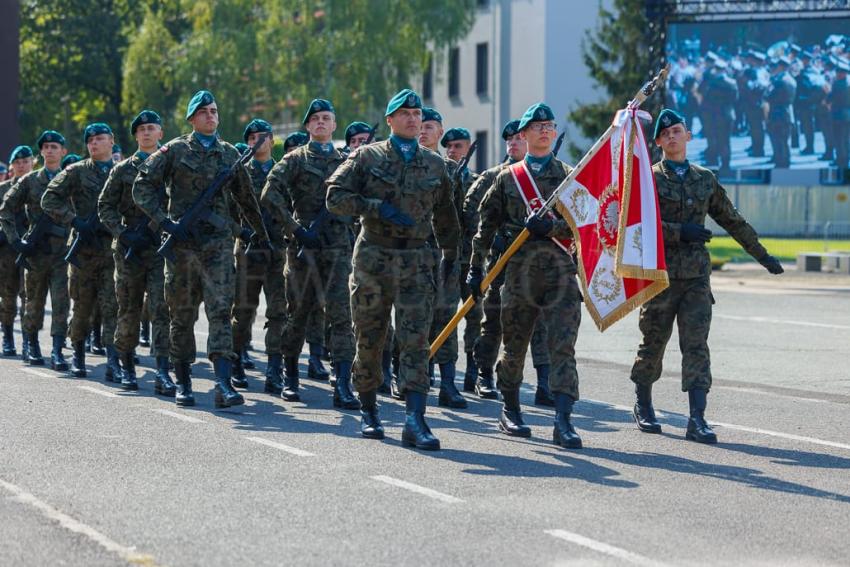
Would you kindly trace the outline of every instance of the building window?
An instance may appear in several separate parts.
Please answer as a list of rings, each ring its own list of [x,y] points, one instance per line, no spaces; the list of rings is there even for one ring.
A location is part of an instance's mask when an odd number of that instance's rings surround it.
[[[478,142],[477,150],[475,154],[476,160],[475,171],[481,172],[488,168],[489,164],[488,155],[488,131],[477,131],[475,137]]]
[[[448,71],[448,96],[451,98],[455,98],[459,97],[460,91],[459,79],[460,71],[460,53],[459,48],[450,48],[449,54]]]
[[[489,8],[490,4],[490,0],[476,0],[476,2],[477,8],[481,9],[485,9]]]
[[[429,57],[423,76],[423,85],[422,92],[424,100],[431,100],[433,97],[433,60]]]
[[[488,65],[489,61],[488,54],[488,42],[476,44],[476,93],[480,96],[486,96],[488,93]]]

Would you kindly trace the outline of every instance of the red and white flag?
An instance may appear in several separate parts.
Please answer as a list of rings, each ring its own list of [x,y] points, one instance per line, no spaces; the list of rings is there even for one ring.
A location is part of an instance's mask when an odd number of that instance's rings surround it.
[[[647,144],[637,119],[652,120],[649,114],[638,109],[628,108],[617,112],[612,126],[571,174],[559,190],[556,207],[570,225],[574,235],[579,259],[579,273],[586,305],[597,327],[602,331],[668,287],[669,283],[666,268],[657,193]]]

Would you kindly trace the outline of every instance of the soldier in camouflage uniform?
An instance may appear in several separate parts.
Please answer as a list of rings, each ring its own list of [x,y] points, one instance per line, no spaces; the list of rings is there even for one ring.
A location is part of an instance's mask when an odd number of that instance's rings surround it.
[[[790,61],[785,57],[780,57],[771,64],[772,78],[764,99],[769,105],[767,120],[767,129],[773,151],[773,162],[777,168],[790,168],[790,150],[789,139],[791,135],[792,117],[792,104],[796,96],[797,82],[788,72]]]
[[[152,351],[156,361],[155,392],[166,397],[174,397],[176,388],[169,375],[168,349],[169,339],[169,316],[164,293],[164,260],[157,252],[159,238],[148,226],[147,216],[134,204],[132,190],[139,166],[158,148],[163,133],[160,115],[150,110],[143,110],[131,122],[131,132],[138,142],[138,149],[133,155],[114,166],[98,201],[98,213],[101,223],[114,235],[113,252],[116,269],[116,292],[118,304],[118,320],[114,340],[121,362],[123,373],[121,385],[124,390],[138,390],[135,366],[134,352],[139,343],[140,322],[146,295],[152,321]],[[165,199],[164,189],[160,190],[160,198]]]
[[[217,137],[218,111],[213,95],[203,89],[190,98],[185,118],[194,127],[192,132],[169,141],[139,166],[139,172],[133,187],[133,200],[158,228],[174,238],[174,261],[166,260],[165,294],[171,317],[170,340],[170,359],[174,363],[177,388],[175,399],[178,406],[194,405],[189,367],[196,357],[194,330],[199,305],[203,301],[209,326],[207,353],[215,372],[215,407],[226,407],[244,404],[244,398],[231,386],[232,364],[235,359],[230,313],[233,304],[234,282],[233,233],[227,221],[231,195],[256,234],[254,240],[260,248],[270,246],[247,170],[241,165],[236,167],[235,174],[211,200],[212,217],[198,223],[195,235],[177,221],[189,209],[220,172],[228,170],[240,158],[235,148]],[[167,213],[160,196],[163,185],[168,196]]]
[[[541,216],[530,213],[510,169],[505,168],[497,176],[480,205],[480,225],[473,242],[473,250],[468,282],[476,299],[480,297],[484,263],[497,231],[504,229],[518,235],[525,227],[532,235],[505,266],[505,282],[501,292],[501,315],[504,349],[496,365],[497,384],[505,403],[499,421],[499,428],[508,435],[529,437],[532,431],[522,420],[519,395],[526,353],[537,320],[542,318],[546,321],[551,368],[550,385],[555,400],[556,414],[552,440],[562,447],[581,448],[581,440],[570,422],[573,405],[579,396],[579,383],[575,359],[575,344],[581,317],[580,298],[573,258],[551,240],[572,237],[568,224],[554,212]],[[548,199],[572,169],[553,155],[551,147],[556,135],[554,115],[547,105],[538,102],[525,112],[517,128],[528,146],[523,165],[536,184],[543,199]]]
[[[267,356],[264,391],[278,396],[282,390],[282,338],[284,326],[286,305],[284,282],[285,243],[281,226],[274,222],[273,216],[263,211],[263,220],[275,250],[252,250],[248,254],[246,238],[241,238],[235,249],[237,270],[236,299],[232,312],[234,344],[237,352],[245,353],[251,335],[250,330],[255,318],[261,290],[266,296],[266,322],[265,349]],[[268,175],[275,164],[271,154],[274,140],[270,135],[262,144],[247,167],[255,197],[259,201]],[[244,129],[243,138],[247,144],[253,146],[262,134],[272,132],[271,124],[261,119],[253,119]],[[247,387],[242,358],[235,360],[232,384],[236,387]]]
[[[475,345],[474,354],[479,373],[477,377],[468,371],[464,384],[464,391],[475,391],[482,399],[497,399],[498,395],[494,382],[493,373],[502,339],[501,312],[501,289],[505,279],[503,271],[485,292],[481,303],[483,314],[480,335]],[[465,195],[463,211],[465,237],[471,241],[478,229],[479,221],[478,207],[498,175],[505,167],[524,158],[526,151],[526,143],[518,132],[519,120],[512,120],[503,127],[502,136],[506,144],[506,161],[483,172]],[[538,317],[531,340],[532,361],[537,373],[537,386],[535,394],[535,405],[553,406],[554,402],[549,387],[550,363],[548,349],[548,337],[544,320]],[[501,228],[494,237],[487,261],[487,270],[491,268],[517,235]]]
[[[430,450],[439,449],[439,441],[431,432],[424,418],[428,389],[429,332],[436,284],[434,280],[434,256],[426,242],[432,231],[443,254],[443,273],[448,273],[456,260],[459,243],[459,225],[450,181],[443,158],[417,143],[422,121],[421,98],[414,92],[405,88],[391,99],[385,112],[391,139],[357,148],[328,181],[327,206],[331,213],[361,217],[362,228],[354,249],[353,270],[350,280],[352,314],[357,344],[357,354],[354,366],[354,382],[361,399],[361,433],[368,438],[382,438],[384,434],[376,402],[376,391],[383,381],[381,362],[391,310],[396,309],[396,337],[400,352],[400,385],[405,395],[406,419],[402,435],[403,444]]]
[[[710,216],[771,273],[782,274],[782,266],[759,242],[757,234],[735,208],[711,171],[689,163],[686,158],[686,147],[691,138],[681,115],[671,109],[663,109],[656,122],[654,136],[656,143],[663,151],[663,160],[653,166],[658,195],[667,269],[670,281],[669,287],[641,307],[639,321],[642,338],[631,373],[631,380],[635,383],[637,401],[633,412],[638,426],[643,431],[659,433],[661,428],[655,417],[651,397],[652,386],[661,376],[664,350],[673,330],[674,322],[678,324],[680,347],[682,354],[682,390],[689,393],[690,415],[686,437],[702,443],[716,443],[717,437],[704,418],[711,378],[709,351],[707,343],[714,300],[710,288],[710,257],[705,244],[713,236],[704,226],[706,216]]]
[[[67,152],[64,137],[56,131],[49,130],[42,133],[37,142],[45,166],[21,178],[6,195],[0,208],[0,222],[9,241],[20,250],[29,249],[24,279],[27,301],[22,323],[23,338],[30,344],[28,363],[35,365],[43,364],[37,335],[43,326],[46,300],[49,290],[51,298],[51,334],[53,341],[51,357],[51,368],[58,371],[68,371],[68,366],[62,352],[67,332],[70,301],[68,294],[68,277],[64,257],[66,250],[67,230],[55,225],[47,217],[43,222],[51,224],[42,243],[22,243],[21,238],[25,235],[19,232],[20,224],[16,220],[21,214],[25,214],[30,227],[34,227],[44,214],[41,207],[41,198],[49,183],[60,171],[61,161]]]
[[[113,165],[112,156],[113,135],[110,127],[102,123],[94,123],[87,126],[84,132],[84,140],[90,156],[62,170],[49,184],[42,198],[42,209],[59,225],[73,227],[75,236],[81,243],[76,259],[77,265],[71,264],[69,284],[70,295],[74,303],[69,333],[74,352],[71,371],[75,377],[86,377],[84,341],[89,331],[94,306],[99,304],[104,332],[103,340],[107,354],[106,380],[118,382],[122,377],[114,342],[117,314],[114,278],[114,263],[111,249],[112,235],[101,225],[97,216],[97,202]]]
[[[330,329],[330,349],[333,355],[336,379],[333,396],[333,406],[348,409],[359,409],[360,405],[351,390],[351,370],[354,357],[354,339],[351,326],[350,300],[347,283],[351,268],[350,229],[342,219],[328,214],[325,205],[326,190],[325,182],[345,159],[333,146],[332,135],[336,127],[335,112],[331,103],[323,99],[313,99],[302,121],[310,136],[310,143],[289,153],[272,169],[262,193],[261,202],[296,244],[287,248],[286,289],[288,315],[283,331],[285,379],[282,397],[290,401],[299,400],[298,356],[304,344],[308,314],[316,303],[323,305],[325,318]]]
[[[19,253],[20,244],[15,239],[8,241],[5,237],[0,242],[0,324],[3,330],[3,346],[4,356],[15,356],[16,352],[14,347],[13,332],[14,320],[18,311],[18,296],[24,291],[22,270],[16,264],[16,258]],[[4,198],[18,180],[32,171],[34,160],[32,149],[28,146],[18,146],[11,152],[9,160],[12,172],[12,177],[0,183],[0,199]],[[40,349],[33,353],[29,353],[29,346],[33,343],[25,338],[23,359],[28,361],[34,358],[39,359],[43,365]],[[12,222],[18,222],[18,233],[26,229],[25,222],[26,216],[19,212]],[[21,297],[21,316],[24,317],[25,297]],[[38,349],[38,340],[36,335],[35,344]]]

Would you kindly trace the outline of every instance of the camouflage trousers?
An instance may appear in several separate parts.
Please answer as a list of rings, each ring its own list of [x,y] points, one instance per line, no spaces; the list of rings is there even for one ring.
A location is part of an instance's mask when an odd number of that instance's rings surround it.
[[[117,320],[117,306],[114,277],[115,268],[111,250],[98,251],[82,250],[77,256],[80,267],[70,266],[69,286],[71,299],[73,300],[73,312],[70,323],[69,334],[72,343],[83,341],[90,332],[93,312],[97,306],[100,312],[103,344],[107,346],[113,346]]]
[[[261,291],[265,294],[266,303],[265,350],[267,354],[282,354],[282,338],[286,313],[286,300],[284,282],[284,252],[279,250],[272,251],[264,250],[255,253],[265,255],[265,262],[250,260],[245,254],[242,245],[238,243],[235,251],[236,263],[236,280],[235,299],[232,311],[233,340],[235,349],[240,352],[251,340],[253,323],[256,317]]]
[[[550,361],[550,387],[553,393],[566,393],[575,399],[579,398],[579,383],[575,357],[575,345],[581,318],[580,294],[574,268],[566,262],[564,252],[550,242],[530,242],[522,255],[511,260],[506,267],[505,282],[501,292],[501,320],[504,348],[496,366],[497,383],[499,390],[510,391],[518,389],[523,381],[523,369],[528,346],[538,320],[542,320],[548,332],[548,349]]]
[[[127,261],[121,248],[115,250],[114,255],[116,270],[115,282],[118,305],[118,321],[115,333],[115,347],[120,352],[131,352],[139,345],[140,323],[142,319],[144,306],[147,302],[151,325],[151,348],[153,356],[167,356],[169,349],[169,317],[168,308],[165,302],[164,281],[164,259],[157,254],[155,245],[137,252],[135,259]]]
[[[50,238],[50,252],[29,257],[27,261],[30,266],[25,272],[25,284],[27,300],[25,312],[22,322],[22,331],[35,334],[43,328],[47,295],[49,290],[51,305],[51,336],[67,336],[70,305],[68,282],[68,269],[64,259],[66,249],[63,238]]]
[[[709,277],[687,279],[671,279],[668,288],[641,307],[639,319],[639,326],[642,338],[631,373],[631,380],[638,384],[651,385],[661,377],[664,351],[673,331],[674,321],[678,326],[679,344],[682,355],[682,390],[701,389],[709,390],[712,382],[709,350],[707,342],[711,323],[713,299]]]
[[[14,264],[18,254],[10,245],[6,244],[0,246],[0,325],[12,326],[18,311],[18,296],[21,295],[21,301],[22,319],[25,314],[24,311],[25,301],[22,270]]]
[[[333,353],[335,361],[353,361],[355,352],[354,339],[352,330],[351,309],[347,282],[351,271],[351,249],[346,247],[324,249],[313,251],[305,250],[303,259],[296,258],[298,251],[293,248],[288,249],[285,280],[288,315],[284,326],[282,347],[284,356],[299,356],[305,342],[308,318],[315,305],[323,306],[325,321],[329,329],[329,350]]]
[[[357,353],[354,363],[354,384],[358,392],[376,390],[383,382],[381,364],[392,309],[395,308],[395,340],[398,344],[400,361],[399,380],[401,390],[427,393],[430,387],[428,372],[429,348],[429,334],[432,318],[432,308],[436,287],[434,279],[434,255],[430,248],[398,250],[367,243],[361,237],[354,248],[353,269],[350,280],[352,315],[357,346]]]
[[[194,325],[197,320],[200,303],[203,301],[208,322],[207,357],[213,361],[220,356],[234,357],[233,340],[230,314],[233,303],[235,275],[232,239],[217,237],[199,244],[194,243],[178,244],[174,247],[175,262],[166,261],[165,280],[165,296],[171,318],[169,355],[174,363],[191,363],[195,361],[197,350],[194,333]]]
[[[467,353],[472,353],[480,336],[483,316],[483,310],[480,303],[476,303],[464,318],[465,322],[464,339],[464,351]],[[461,264],[459,278],[459,300],[463,301],[470,296],[471,291],[465,280],[469,269],[469,264]]]
[[[438,248],[432,252],[434,256],[434,278],[437,283],[437,288],[434,300],[433,314],[429,337],[429,341],[432,343],[450,321],[457,311],[460,299],[460,289],[458,279],[451,274],[447,282],[440,268],[442,253]],[[440,364],[455,364],[458,358],[458,334],[456,328],[434,355],[433,362]],[[460,269],[456,264],[454,270]]]
[[[501,309],[501,289],[504,284],[504,272],[502,272],[490,286],[485,293],[481,302],[483,317],[481,325],[481,332],[474,350],[475,361],[479,368],[493,368],[496,363],[502,340]],[[540,317],[535,324],[531,340],[531,354],[534,368],[550,364],[548,345],[548,334],[544,320]]]
[[[306,341],[309,343],[327,346],[329,342],[328,331],[329,329],[325,322],[324,312],[321,306],[317,304],[313,308],[309,313],[306,329]]]

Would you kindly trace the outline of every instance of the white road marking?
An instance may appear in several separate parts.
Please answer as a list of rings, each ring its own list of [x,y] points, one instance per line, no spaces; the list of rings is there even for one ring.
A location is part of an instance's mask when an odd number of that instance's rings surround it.
[[[194,417],[165,409],[161,409],[157,408],[152,410],[152,411],[168,416],[173,417],[180,420],[191,423],[206,423],[205,420]]]
[[[48,374],[48,373],[37,370],[30,368],[25,367],[20,370],[26,373],[40,377],[51,378],[55,377],[55,375]]]
[[[544,530],[544,533],[556,538],[611,556],[628,563],[636,565],[658,567],[666,564],[612,545],[589,538],[569,531],[558,529],[553,530]]]
[[[713,317],[723,319],[739,321],[777,324],[784,325],[793,325],[832,329],[850,330],[850,325],[844,325],[821,323],[807,321],[787,320],[769,318],[765,317],[749,316],[740,316],[721,314],[714,314]]]
[[[446,494],[412,483],[392,477],[383,475],[378,475],[370,477],[374,480],[388,484],[441,501],[447,503],[462,503],[463,500],[450,495]]]
[[[106,397],[116,398],[121,397],[116,394],[102,389],[89,386],[76,386],[80,389]]]
[[[297,456],[306,457],[316,456],[313,453],[300,449],[281,443],[272,441],[264,438],[250,436],[252,437],[244,437],[248,440],[259,444],[268,446]]]
[[[813,444],[841,449],[850,450],[850,444],[841,443],[804,436],[773,431],[769,430],[713,421],[709,420],[710,424],[729,429],[759,434],[791,440],[806,442]]]
[[[39,499],[16,485],[0,480],[0,486],[8,492],[14,495],[15,500],[39,510],[45,517],[56,522],[62,527],[70,531],[84,536],[106,550],[117,555],[127,562],[149,566],[155,565],[153,556],[137,552],[135,548],[121,545],[93,528],[67,515]]]

